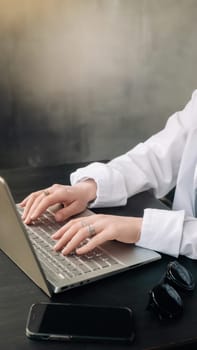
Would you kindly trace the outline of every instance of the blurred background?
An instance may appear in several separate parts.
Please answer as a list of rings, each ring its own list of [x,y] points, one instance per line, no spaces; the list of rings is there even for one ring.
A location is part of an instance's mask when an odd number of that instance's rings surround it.
[[[13,0],[0,0],[0,168],[6,168],[26,166],[36,167],[46,165],[105,159],[110,159],[126,151],[139,142],[144,140],[164,126],[168,117],[186,104],[196,86],[197,39],[197,11],[196,0]]]

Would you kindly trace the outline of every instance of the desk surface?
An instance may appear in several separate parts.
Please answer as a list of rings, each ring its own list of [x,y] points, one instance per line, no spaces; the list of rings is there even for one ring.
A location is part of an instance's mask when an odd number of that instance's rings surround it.
[[[28,310],[32,303],[43,301],[50,301],[48,297],[1,252],[0,259],[0,349],[16,350],[41,349],[50,349],[88,350],[99,349],[106,350],[115,349],[119,350],[126,349],[162,349],[171,347],[176,344],[180,350],[185,343],[187,349],[191,348],[189,344],[197,342],[197,288],[191,296],[184,296],[184,314],[180,320],[166,324],[160,324],[146,309],[148,298],[148,291],[157,283],[164,272],[167,264],[172,258],[166,255],[160,260],[114,276],[74,289],[53,297],[52,301],[61,302],[80,303],[84,304],[88,303],[92,304],[127,305],[133,309],[136,329],[136,339],[132,345],[124,346],[105,344],[101,345],[89,343],[73,344],[31,341],[25,337],[25,327]],[[0,175],[6,179],[10,187],[16,202],[21,200],[27,194],[32,191],[49,186],[54,183],[68,183],[70,172],[79,166],[79,164],[72,165],[30,169],[1,170]],[[154,198],[150,192],[144,192],[130,199],[126,207],[97,210],[97,212],[113,213],[120,215],[142,215],[144,207],[165,208],[163,204]],[[197,282],[197,262],[182,257],[179,260],[192,271]]]

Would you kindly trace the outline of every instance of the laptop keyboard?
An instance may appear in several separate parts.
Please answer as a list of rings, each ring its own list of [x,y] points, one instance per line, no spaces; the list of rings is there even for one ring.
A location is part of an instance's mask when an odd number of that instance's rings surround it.
[[[30,225],[25,225],[30,239],[36,253],[41,264],[43,268],[47,273],[49,271],[53,274],[57,275],[59,278],[64,279],[64,278],[69,279],[94,271],[107,268],[121,263],[117,259],[108,254],[103,248],[97,247],[92,251],[86,254],[80,256],[73,253],[69,255],[65,256],[59,252],[55,252],[53,248],[55,241],[51,237],[52,233],[56,232],[62,225],[54,221],[53,213],[47,211],[39,218]],[[18,208],[19,213],[22,214],[23,209],[19,207]]]

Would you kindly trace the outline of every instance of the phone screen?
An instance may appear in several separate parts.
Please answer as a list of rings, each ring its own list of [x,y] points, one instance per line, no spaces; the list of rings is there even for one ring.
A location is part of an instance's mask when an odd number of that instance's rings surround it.
[[[26,334],[30,337],[40,337],[43,339],[56,339],[60,340],[69,339],[74,339],[78,340],[85,339],[97,339],[123,341],[131,341],[134,335],[132,313],[131,309],[124,307],[93,306],[89,305],[80,305],[57,303],[38,303],[40,304],[35,304],[31,307],[27,323]]]

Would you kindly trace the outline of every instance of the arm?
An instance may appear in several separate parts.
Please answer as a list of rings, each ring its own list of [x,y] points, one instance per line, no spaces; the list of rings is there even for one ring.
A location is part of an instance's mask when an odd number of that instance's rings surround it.
[[[61,250],[64,255],[68,254],[76,249],[77,254],[83,254],[89,252],[97,246],[109,240],[117,240],[126,243],[134,243],[138,246],[155,250],[159,252],[177,257],[183,255],[193,259],[197,259],[197,218],[186,217],[184,210],[176,211],[153,209],[146,209],[143,218],[128,217],[108,215],[99,214],[90,216],[86,218],[79,218],[71,220],[51,237],[58,241],[54,247],[55,250]],[[94,234],[88,242],[82,246],[79,244],[89,237],[89,226],[94,227]]]
[[[195,91],[190,101],[182,111],[176,113],[170,117],[164,129],[150,138],[145,142],[140,144],[125,154],[112,160],[112,161],[106,164],[98,163],[93,163],[84,168],[79,169],[75,172],[71,174],[71,183],[74,184],[86,178],[93,178],[97,184],[97,197],[95,201],[92,205],[96,207],[126,205],[127,198],[141,191],[149,189],[153,189],[154,193],[157,197],[161,197],[168,192],[175,186],[181,158],[188,132],[192,128],[197,124],[196,112],[197,110],[197,95]]]

